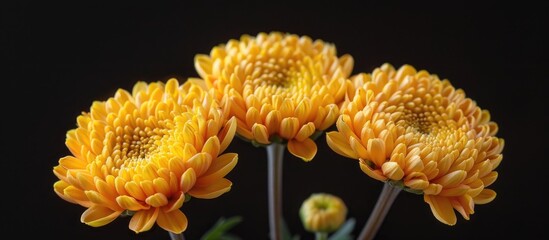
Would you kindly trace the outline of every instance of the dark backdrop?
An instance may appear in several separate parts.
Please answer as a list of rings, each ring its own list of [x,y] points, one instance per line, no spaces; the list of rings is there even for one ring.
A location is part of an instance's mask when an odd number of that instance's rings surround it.
[[[117,88],[130,89],[136,81],[164,81],[171,77],[183,79],[197,76],[193,66],[193,55],[208,52],[214,46],[245,34],[255,35],[259,32],[283,31],[335,43],[339,54],[350,53],[355,59],[354,73],[371,71],[385,62],[398,66],[406,63],[448,79],[490,113],[500,127],[498,136],[505,139],[504,159],[499,168],[499,178],[492,187],[499,194],[491,204],[475,206],[475,213],[468,222],[459,216],[456,226],[451,227],[438,222],[421,196],[403,192],[397,199],[380,230],[377,239],[401,239],[405,237],[429,239],[478,239],[506,237],[514,234],[546,237],[547,211],[546,159],[547,107],[543,105],[547,72],[547,9],[524,1],[514,4],[462,4],[430,5],[403,4],[385,5],[378,1],[349,4],[344,1],[316,1],[301,5],[296,2],[213,3],[189,4],[184,1],[163,4],[141,3],[122,4],[104,3],[62,3],[21,1],[9,6],[2,6],[2,132],[3,214],[2,234],[13,233],[28,239],[168,239],[168,234],[156,226],[150,231],[136,235],[127,228],[129,218],[121,218],[104,227],[92,228],[78,221],[85,208],[65,202],[53,193],[52,184],[57,180],[52,171],[59,158],[69,153],[64,144],[66,131],[76,126],[76,115],[88,110],[93,100],[104,100],[113,95]],[[286,153],[284,165],[284,214],[292,232],[301,235],[301,239],[313,239],[302,227],[297,214],[301,202],[313,192],[328,192],[342,197],[350,210],[349,216],[357,220],[356,236],[365,222],[383,184],[364,175],[355,161],[333,154],[322,137],[317,140],[319,151],[313,162],[306,163]],[[183,207],[189,218],[187,239],[196,239],[220,217],[242,216],[245,220],[231,231],[245,239],[267,239],[266,151],[236,139],[226,151],[239,152],[239,165],[227,176],[234,184],[231,191],[214,200],[193,200]]]

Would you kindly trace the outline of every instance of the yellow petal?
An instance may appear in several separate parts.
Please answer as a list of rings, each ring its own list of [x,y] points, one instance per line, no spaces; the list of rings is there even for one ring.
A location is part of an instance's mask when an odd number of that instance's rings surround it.
[[[144,201],[148,204],[153,207],[160,207],[164,206],[168,204],[168,200],[166,196],[164,194],[160,193],[157,193],[147,197],[148,198]]]
[[[317,150],[317,148],[316,144],[312,139],[308,138],[307,137],[304,141],[290,140],[289,140],[287,145],[288,149],[289,152],[295,156],[300,158],[305,161],[309,161],[313,159],[316,154]]]
[[[209,57],[208,55],[198,54],[194,57],[194,62],[195,68],[200,77],[205,79],[208,75],[212,73],[212,61]]]
[[[218,156],[220,151],[220,142],[217,136],[213,136],[209,138],[208,139],[204,144],[202,151],[207,153],[211,156]]]
[[[313,122],[309,122],[301,127],[301,129],[300,129],[295,137],[296,140],[299,141],[303,141],[311,136],[315,131],[315,126]]]
[[[457,186],[466,179],[467,173],[467,172],[462,170],[458,170],[449,173],[438,179],[431,181],[433,182],[441,185],[445,188],[452,188]]]
[[[369,176],[377,180],[382,181],[386,181],[387,179],[379,169],[373,169],[371,168],[366,164],[362,162],[366,160],[361,160],[359,164],[362,171],[368,175]]]
[[[237,121],[235,117],[234,116],[229,119],[229,120],[224,126],[223,128],[218,135],[219,139],[221,142],[219,151],[223,153],[232,141],[234,137],[237,127]]]
[[[494,172],[491,172],[487,175],[482,178],[481,179],[484,184],[485,187],[487,187],[494,183],[496,180],[498,176],[498,172],[492,171]]]
[[[137,211],[145,209],[149,209],[149,206],[141,204],[141,203],[134,198],[129,196],[118,196],[116,199],[116,201],[121,208],[133,211]]]
[[[467,194],[470,189],[471,188],[467,185],[459,185],[459,186],[451,188],[445,188],[437,195],[441,196],[452,197],[457,196],[461,196]]]
[[[441,222],[446,224],[452,226],[456,224],[457,220],[453,207],[449,199],[445,197],[439,197],[431,195],[424,195],[424,201],[428,203],[434,216]]]
[[[473,199],[475,204],[485,204],[490,202],[494,200],[497,194],[496,193],[496,192],[490,189],[483,189],[481,193],[475,197]]]
[[[396,162],[385,162],[381,167],[383,174],[384,175],[390,179],[393,180],[399,180],[403,178],[404,174],[404,172]]]
[[[245,121],[248,127],[252,127],[253,125],[257,123],[261,123],[259,111],[254,107],[250,107],[247,112],[246,115]]]
[[[160,227],[167,231],[172,232],[176,234],[179,234],[185,231],[187,227],[188,223],[187,217],[180,210],[176,210],[176,211],[165,212],[161,212],[158,214],[157,223]]]
[[[157,218],[159,213],[159,208],[151,208],[153,209],[139,211],[134,214],[131,219],[128,227],[136,233],[138,233],[150,230],[156,221]]]
[[[198,179],[196,184],[202,186],[210,183],[227,175],[236,165],[238,161],[238,155],[235,153],[227,153],[220,156],[213,162],[208,170]]]
[[[108,208],[96,205],[94,205],[87,209],[81,216],[81,222],[94,227],[98,227],[103,226],[111,222],[117,218],[121,213],[123,211],[114,211]]]
[[[208,184],[210,185],[200,186],[196,186],[189,191],[188,193],[192,196],[197,198],[206,199],[210,199],[215,198],[219,196],[224,193],[229,191],[232,185],[232,183],[228,180],[224,178],[221,178],[215,182]]]
[[[180,184],[181,191],[184,193],[186,193],[193,187],[194,187],[196,180],[196,174],[194,170],[195,169],[190,168],[186,170],[181,177]]]
[[[71,185],[69,185],[63,189],[63,194],[68,197],[74,200],[81,201],[89,201],[88,197],[86,195],[82,190]]]
[[[334,151],[340,155],[344,156],[348,158],[357,159],[359,158],[358,154],[353,151],[350,146],[348,141],[346,140],[342,134],[336,131],[331,131],[333,132],[328,132],[326,135],[326,139],[329,147]]]
[[[289,117],[282,119],[280,126],[280,130],[279,132],[281,137],[288,140],[294,138],[297,133],[299,129],[299,120],[295,117]]]
[[[201,176],[210,166],[212,159],[211,155],[207,153],[198,153],[189,159],[185,164],[187,168],[193,168],[197,176]]]
[[[368,140],[368,146],[367,146],[370,158],[375,164],[375,165],[379,167],[383,165],[383,164],[386,160],[385,148],[384,143],[381,139],[372,139]]]
[[[72,156],[68,156],[61,158],[59,161],[59,165],[66,169],[85,169],[87,165],[87,162],[80,159],[76,158]]]
[[[273,110],[268,113],[265,118],[265,125],[270,135],[278,131],[282,117],[279,110]]]
[[[472,199],[469,195],[463,195],[463,196],[456,198],[455,198],[451,201],[453,208],[461,214],[464,219],[469,220],[469,215],[474,213],[474,203]]]
[[[255,142],[256,141],[262,144],[268,144],[270,143],[269,138],[269,134],[267,129],[265,125],[256,123],[252,125],[252,131]]]

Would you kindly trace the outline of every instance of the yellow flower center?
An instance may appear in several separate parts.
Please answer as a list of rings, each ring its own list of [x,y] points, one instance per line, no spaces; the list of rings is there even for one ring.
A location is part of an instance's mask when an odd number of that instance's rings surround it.
[[[144,129],[137,127],[133,129],[127,127],[128,132],[124,132],[124,134],[116,138],[117,145],[116,147],[120,149],[120,156],[123,161],[132,160],[142,160],[146,158],[148,154],[154,153],[157,147],[155,141],[159,140],[163,136],[165,136],[167,131],[164,129],[155,129],[155,131],[148,127]]]

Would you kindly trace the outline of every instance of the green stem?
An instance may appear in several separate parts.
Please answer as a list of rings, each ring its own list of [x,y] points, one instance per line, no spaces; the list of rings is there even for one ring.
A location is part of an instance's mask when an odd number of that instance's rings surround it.
[[[172,233],[174,232],[169,232],[170,238],[172,240],[185,240],[185,237],[184,237],[183,233],[178,234]]]
[[[315,237],[316,235],[315,240],[327,240],[328,238],[328,234],[325,232],[316,232],[315,235]]]
[[[282,226],[282,176],[283,156],[285,149],[285,145],[278,143],[272,143],[266,147],[268,156],[268,197],[269,215],[270,237],[271,240],[281,240]]]
[[[365,225],[357,239],[360,240],[370,240],[374,238],[377,232],[382,224],[394,201],[400,192],[402,188],[395,187],[388,182],[385,182],[382,191],[379,196],[376,204]]]

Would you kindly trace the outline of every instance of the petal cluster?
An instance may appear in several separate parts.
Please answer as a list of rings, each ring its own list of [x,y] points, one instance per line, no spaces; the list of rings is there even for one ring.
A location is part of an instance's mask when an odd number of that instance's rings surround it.
[[[502,159],[504,140],[495,136],[498,130],[497,124],[490,120],[489,112],[478,107],[472,99],[466,97],[463,90],[454,88],[448,80],[442,80],[424,70],[418,71],[409,65],[405,65],[396,70],[388,63],[368,74],[362,73],[352,77],[356,91],[350,91],[349,101],[344,104],[336,124],[337,130],[327,134],[327,142],[334,151],[346,157],[359,160],[361,169],[369,176],[380,181],[388,181],[402,187],[408,191],[423,194],[435,217],[444,224],[453,225],[457,222],[454,210],[458,212],[466,219],[473,213],[475,204],[484,204],[492,201],[496,195],[495,191],[488,188],[497,178],[499,174],[495,171]]]
[[[348,78],[352,70],[353,60],[350,55],[337,56],[335,45],[318,40],[313,41],[310,37],[276,32],[270,33],[260,33],[256,36],[244,35],[238,40],[231,40],[212,49],[209,55],[196,55],[195,60],[195,67],[207,87],[226,110],[237,119],[238,124],[237,132],[239,136],[261,145],[267,145],[275,141],[287,142],[289,152],[307,161],[311,160],[318,150],[313,140],[315,134],[334,124],[339,113],[339,104],[343,101],[350,82]],[[229,103],[233,103],[230,108],[226,107]]]
[[[188,196],[207,199],[214,198],[230,190],[231,182],[224,177],[232,170],[237,161],[237,153],[222,153],[233,139],[236,129],[236,120],[232,118],[228,120],[212,97],[196,85],[189,82],[180,85],[176,79],[171,79],[165,83],[157,82],[148,84],[141,82],[135,84],[131,93],[125,90],[119,89],[114,96],[105,101],[95,101],[89,111],[77,116],[77,128],[68,131],[66,137],[66,145],[72,154],[59,159],[59,165],[54,167],[53,172],[60,179],[54,185],[54,191],[65,200],[88,208],[81,216],[81,222],[97,227],[107,224],[123,214],[133,215],[128,227],[137,233],[149,230],[155,223],[167,231],[178,233],[185,231],[187,224],[187,219],[181,208]]]

